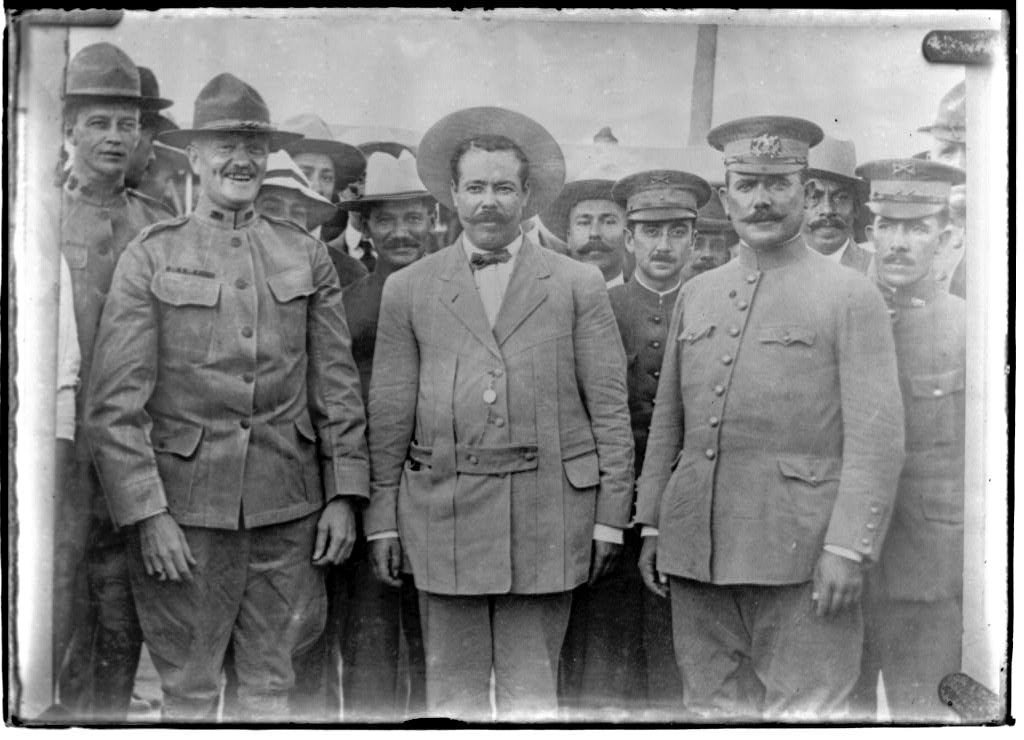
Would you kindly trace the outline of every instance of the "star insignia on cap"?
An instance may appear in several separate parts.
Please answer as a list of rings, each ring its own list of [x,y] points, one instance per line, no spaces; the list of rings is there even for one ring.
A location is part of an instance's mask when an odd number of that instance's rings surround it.
[[[779,137],[768,133],[764,133],[751,139],[750,150],[751,155],[761,158],[772,158],[779,157],[782,152],[782,143]]]
[[[913,162],[893,162],[893,176],[897,176],[902,174],[910,176],[915,176],[915,167]]]

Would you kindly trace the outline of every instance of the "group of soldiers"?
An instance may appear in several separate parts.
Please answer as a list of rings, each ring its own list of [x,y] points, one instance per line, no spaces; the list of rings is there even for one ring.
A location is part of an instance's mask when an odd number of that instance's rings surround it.
[[[347,145],[312,113],[275,125],[260,93],[232,74],[219,74],[200,89],[190,129],[170,121],[154,75],[109,43],[78,51],[65,74],[60,230],[62,264],[57,431],[62,479],[56,525],[54,650],[58,705],[70,718],[120,722],[127,717],[143,642],[159,675],[165,721],[392,721],[425,716],[475,721],[875,719],[880,673],[891,718],[949,719],[936,693],[939,680],[960,668],[964,474],[965,323],[962,268],[938,270],[937,257],[962,246],[965,139],[962,84],[942,101],[934,154],[857,163],[853,147],[804,119],[763,115],[723,123],[707,135],[725,165],[716,185],[676,164],[567,181],[562,148],[538,121],[502,107],[472,107],[444,116],[412,147],[388,140]],[[159,162],[175,157],[199,178],[195,192],[168,198]],[[450,246],[438,249],[440,213],[451,213]]]

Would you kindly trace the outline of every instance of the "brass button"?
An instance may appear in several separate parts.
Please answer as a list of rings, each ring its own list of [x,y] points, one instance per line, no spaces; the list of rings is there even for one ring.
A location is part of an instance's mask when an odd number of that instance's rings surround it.
[[[246,289],[250,284],[244,279],[240,278],[235,281],[235,287],[240,290]]]
[[[870,508],[870,512],[873,514],[877,514],[880,513],[880,507],[876,505],[872,505]]]
[[[500,428],[504,426],[505,425],[505,421],[503,417],[496,417],[494,421],[495,426],[499,427]]]
[[[468,458],[468,462],[473,465],[477,465],[479,461],[478,462],[478,458],[474,455],[470,455]]]
[[[816,474],[815,473],[811,473],[808,477],[811,482],[817,482],[818,478]]]
[[[735,298],[737,294],[737,290],[733,289],[729,291],[728,296],[731,298]]]
[[[876,529],[876,525],[873,523],[869,523],[865,525],[866,530],[872,531]]]
[[[705,450],[705,455],[707,459],[712,460],[715,458],[716,454],[715,450],[711,448],[709,448]]]
[[[940,397],[943,395],[943,391],[939,388],[935,388],[931,394],[935,397]]]
[[[749,275],[748,275],[746,279],[747,282],[751,284],[756,283],[758,279],[758,275],[757,273],[753,273]]]
[[[724,394],[725,390],[724,386],[720,385],[715,385],[717,386],[714,386],[713,390],[716,395],[720,396]]]
[[[749,305],[747,301],[743,300],[742,300],[737,303],[737,308],[742,311],[746,310],[747,309]]]
[[[246,326],[241,329],[241,333],[243,337],[247,338],[251,338],[253,335],[253,328]]]
[[[500,368],[495,368],[492,372],[493,377],[497,378],[502,376],[504,371]]]
[[[241,246],[242,242],[241,238],[235,236],[230,239],[230,243],[232,247],[237,247]]]
[[[788,342],[791,340],[791,336],[789,332],[785,332],[782,338],[784,342]]]
[[[650,347],[656,349],[660,348],[661,344],[661,342],[657,340],[654,340],[650,342]]]
[[[716,427],[720,424],[720,419],[716,416],[711,416],[708,421],[708,422],[711,427]]]
[[[863,538],[860,543],[866,546],[867,546],[871,544],[871,540],[868,538]]]
[[[721,362],[725,365],[729,365],[732,363],[733,359],[730,355],[726,354],[721,357]]]
[[[660,370],[653,370],[650,374],[656,379],[660,377]]]
[[[244,419],[240,421],[240,427],[243,429],[249,429],[250,427],[250,422],[248,419]]]
[[[523,456],[524,460],[531,461],[535,460],[537,456],[534,451],[526,451]]]
[[[651,321],[652,321],[656,324],[660,324],[662,321],[662,317],[658,315],[656,315],[651,317]]]
[[[247,372],[243,374],[242,378],[245,383],[252,383],[254,380],[254,373]]]
[[[728,332],[730,336],[735,337],[739,336],[741,330],[736,326],[734,325],[729,327]]]

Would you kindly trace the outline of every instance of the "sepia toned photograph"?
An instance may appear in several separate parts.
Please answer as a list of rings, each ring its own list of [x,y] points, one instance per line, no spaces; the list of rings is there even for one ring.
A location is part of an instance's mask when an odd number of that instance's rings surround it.
[[[8,442],[4,724],[10,727],[613,728],[1011,726],[1010,286],[1010,13],[999,10],[652,10],[220,8],[216,9],[8,11],[6,134]]]

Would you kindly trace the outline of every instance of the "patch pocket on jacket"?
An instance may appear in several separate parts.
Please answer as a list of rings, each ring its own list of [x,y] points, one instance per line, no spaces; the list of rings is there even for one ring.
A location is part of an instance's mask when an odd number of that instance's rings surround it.
[[[161,349],[172,350],[183,355],[191,362],[202,362],[207,358],[216,321],[220,292],[220,283],[212,279],[171,272],[158,272],[151,282],[151,291],[161,303],[160,330]]]
[[[944,373],[916,375],[908,379],[910,394],[907,411],[907,449],[919,449],[941,444],[953,444],[958,438],[956,431],[958,423],[957,405],[961,402],[959,395],[965,391],[965,372],[961,367]]]
[[[676,339],[678,343],[690,345],[694,344],[703,339],[710,339],[714,333],[715,325],[711,324],[699,324],[697,325],[684,327]]]
[[[567,479],[574,488],[581,490],[597,487],[600,481],[600,474],[598,458],[596,451],[591,451],[569,459],[563,459],[563,468]]]
[[[923,516],[927,521],[947,524],[953,526],[963,526],[964,520],[964,495],[962,489],[946,480],[934,480],[919,488],[917,492],[919,497]]]
[[[308,297],[315,292],[311,271],[307,268],[293,268],[268,277],[267,284],[276,302],[279,319],[278,329],[283,342],[290,351],[304,351],[306,346],[307,320],[307,309]]]
[[[196,455],[204,435],[204,427],[181,422],[162,422],[154,425],[151,435],[151,439],[161,480],[167,497],[168,507],[172,513],[182,513],[188,509],[194,484],[199,455]]]
[[[764,327],[759,334],[759,342],[767,344],[778,344],[783,346],[800,345],[810,347],[814,345],[816,340],[816,332],[806,327],[795,325],[787,325],[785,326],[774,326]]]
[[[782,513],[788,514],[797,525],[812,536],[824,535],[838,492],[842,460],[835,458],[801,455],[779,456],[777,462],[779,471],[783,479],[784,503]]]

